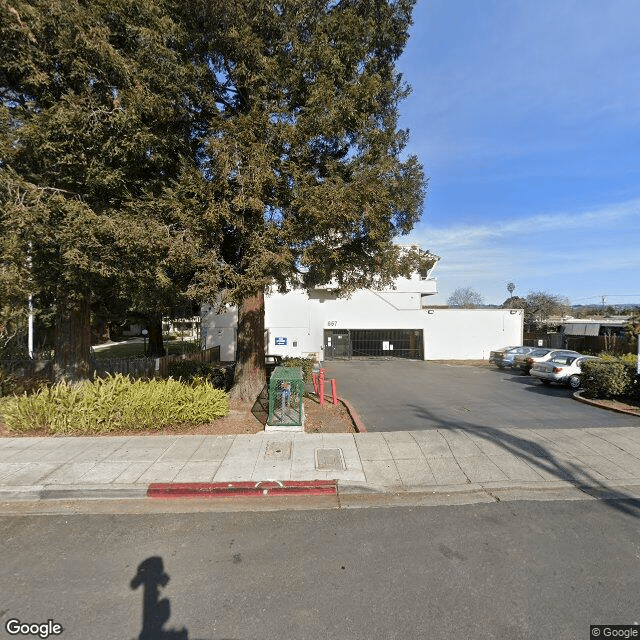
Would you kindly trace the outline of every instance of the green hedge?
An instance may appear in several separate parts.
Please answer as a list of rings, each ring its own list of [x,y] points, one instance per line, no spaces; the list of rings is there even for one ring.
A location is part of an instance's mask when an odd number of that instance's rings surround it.
[[[284,357],[282,360],[282,366],[287,367],[301,367],[303,371],[303,378],[305,382],[310,382],[312,379],[312,372],[315,364],[315,360],[311,358],[293,357]]]
[[[118,375],[79,384],[59,383],[36,394],[4,398],[0,408],[5,424],[9,431],[20,432],[35,430],[54,435],[69,435],[113,432],[128,430],[160,429],[167,426],[184,423],[200,424],[210,422],[227,414],[229,410],[229,398],[224,391],[215,388],[207,381],[198,378],[188,385],[175,380],[136,380]]]
[[[595,398],[621,398],[638,396],[638,386],[636,378],[636,357],[630,356],[616,357],[606,356],[600,361],[587,361],[582,364],[583,380],[583,385],[585,396]]]
[[[233,383],[234,365],[221,366],[217,364],[199,362],[188,360],[179,360],[168,364],[168,372],[171,377],[175,379],[179,379],[185,382],[190,382],[197,378],[205,379],[218,389],[222,389],[226,391],[230,390]]]
[[[18,395],[35,393],[48,386],[52,383],[47,375],[39,373],[35,373],[23,376],[13,373],[7,373],[0,370],[0,396]]]

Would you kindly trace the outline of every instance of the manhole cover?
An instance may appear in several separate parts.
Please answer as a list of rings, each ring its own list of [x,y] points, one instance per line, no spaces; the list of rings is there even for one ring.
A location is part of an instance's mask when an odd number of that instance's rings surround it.
[[[291,459],[291,442],[285,441],[279,442],[273,441],[267,443],[265,453],[265,458],[274,459]]]
[[[323,470],[340,471],[345,469],[345,466],[342,451],[338,447],[333,449],[315,449],[316,467],[317,470]]]

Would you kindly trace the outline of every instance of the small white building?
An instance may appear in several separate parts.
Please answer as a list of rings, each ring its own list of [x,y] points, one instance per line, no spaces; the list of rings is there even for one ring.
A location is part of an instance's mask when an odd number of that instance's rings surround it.
[[[431,360],[436,359],[488,359],[491,350],[510,345],[523,344],[523,310],[503,309],[456,309],[428,306],[428,298],[437,292],[436,279],[431,277],[432,269],[423,275],[415,274],[411,279],[398,279],[393,290],[359,290],[348,298],[338,298],[330,285],[310,290],[297,290],[282,294],[276,292],[265,295],[265,339],[267,354],[272,355],[312,357],[320,361],[332,359],[356,357],[389,357]],[[220,344],[222,361],[235,360],[237,316],[237,308],[231,307],[219,315],[208,305],[202,307],[202,339],[205,349]]]

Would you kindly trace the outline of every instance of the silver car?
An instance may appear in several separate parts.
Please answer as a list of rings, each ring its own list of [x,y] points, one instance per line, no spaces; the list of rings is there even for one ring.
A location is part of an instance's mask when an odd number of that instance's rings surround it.
[[[576,357],[582,355],[576,351],[548,348],[537,348],[528,354],[520,355],[515,356],[512,366],[515,369],[521,370],[523,374],[528,375],[535,362],[541,362],[549,360],[557,356],[571,356]]]
[[[496,355],[494,363],[500,368],[512,367],[515,357],[521,355],[526,355],[532,352],[536,347],[524,346],[519,346],[504,350],[503,352],[490,352]],[[502,353],[501,357],[498,357],[498,353]]]
[[[564,356],[556,356],[544,362],[537,362],[533,364],[530,372],[531,376],[539,378],[541,383],[547,385],[551,383],[565,384],[576,390],[581,387],[582,378],[581,365],[588,360],[596,360],[600,359],[593,356]]]

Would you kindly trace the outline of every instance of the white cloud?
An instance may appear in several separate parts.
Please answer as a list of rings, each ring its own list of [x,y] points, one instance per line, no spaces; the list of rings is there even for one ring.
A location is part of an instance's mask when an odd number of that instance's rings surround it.
[[[640,218],[640,197],[626,202],[608,205],[595,209],[577,212],[563,211],[501,221],[496,220],[489,224],[474,225],[470,224],[454,225],[446,228],[424,225],[417,226],[410,240],[429,247],[435,253],[452,248],[459,249],[467,247],[486,247],[490,241],[517,241],[517,237],[533,238],[539,234],[564,233],[570,229],[610,230],[612,225],[628,221],[639,225]]]
[[[472,286],[482,293],[488,302],[499,303],[503,301],[506,281],[517,281],[521,295],[533,290],[553,291],[571,298],[613,292],[624,294],[635,293],[640,269],[640,198],[579,212],[561,211],[479,225],[462,224],[444,228],[421,226],[413,233],[412,240],[442,257],[434,275],[439,279],[439,288],[444,294],[460,286]]]

